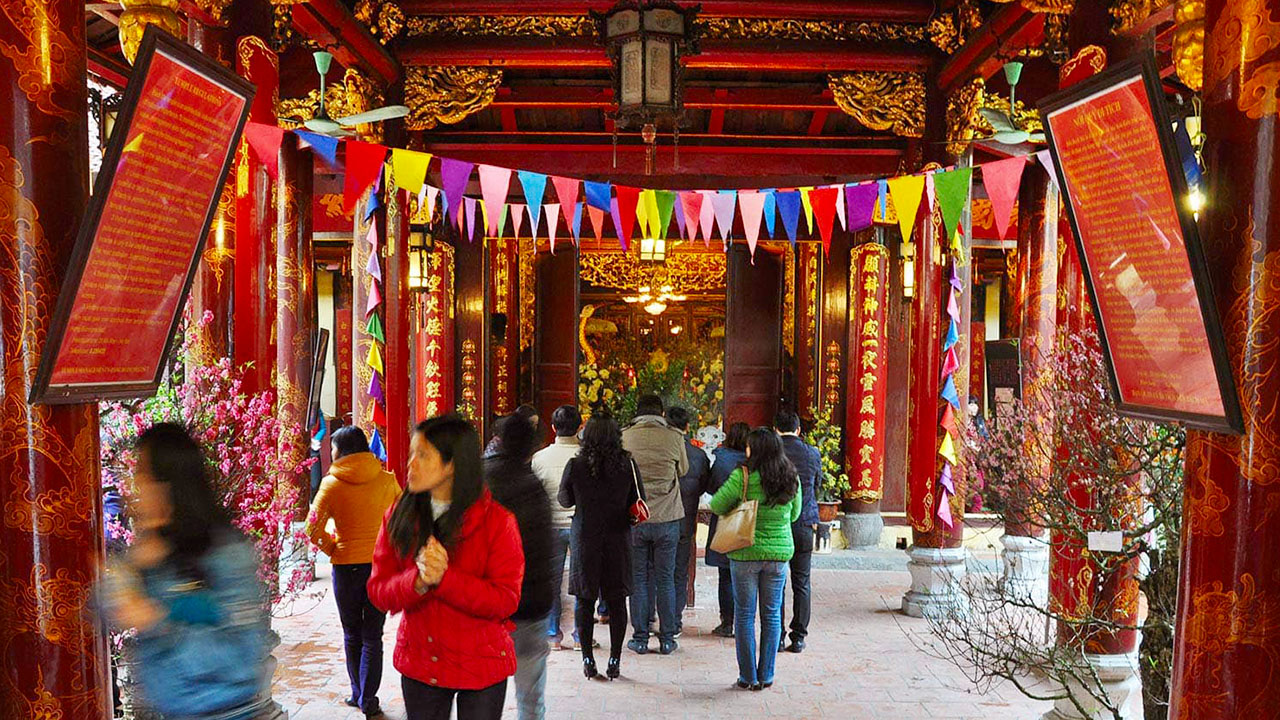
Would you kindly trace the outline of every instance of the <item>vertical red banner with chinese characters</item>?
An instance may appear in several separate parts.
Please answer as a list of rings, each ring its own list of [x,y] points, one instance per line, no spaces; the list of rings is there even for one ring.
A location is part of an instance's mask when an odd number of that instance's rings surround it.
[[[438,241],[430,253],[430,268],[426,280],[425,292],[420,293],[419,306],[415,314],[418,321],[416,349],[419,370],[415,379],[418,412],[424,419],[451,411],[454,405],[453,386],[453,360],[454,356],[453,337],[453,246]]]
[[[888,249],[877,243],[866,243],[851,249],[850,278],[850,311],[853,321],[850,326],[848,369],[849,382],[845,412],[846,446],[846,464],[850,480],[850,489],[845,496],[849,499],[870,502],[881,500],[883,494],[887,373],[887,336],[886,313],[889,263]]]
[[[981,322],[971,322],[970,327],[970,356],[968,396],[977,400],[979,414],[984,413],[985,403],[985,350],[986,324]],[[961,398],[967,403],[968,398]]]

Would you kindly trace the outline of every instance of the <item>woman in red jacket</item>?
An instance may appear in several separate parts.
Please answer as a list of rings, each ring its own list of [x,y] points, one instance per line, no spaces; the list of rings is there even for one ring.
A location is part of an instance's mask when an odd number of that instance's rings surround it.
[[[374,605],[389,613],[403,612],[393,662],[400,673],[408,720],[448,720],[456,696],[459,720],[497,720],[502,714],[507,680],[517,669],[509,618],[518,607],[525,563],[516,519],[493,499],[483,484],[479,440],[471,424],[456,414],[422,421],[411,436],[406,492],[387,514],[377,539],[368,591]]]

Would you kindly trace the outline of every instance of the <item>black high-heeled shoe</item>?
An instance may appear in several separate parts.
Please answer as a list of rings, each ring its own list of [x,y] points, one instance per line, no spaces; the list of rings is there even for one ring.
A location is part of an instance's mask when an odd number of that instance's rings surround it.
[[[599,676],[597,665],[593,657],[583,657],[583,664],[584,676],[588,679],[593,679]]]
[[[606,676],[611,680],[620,677],[620,657],[610,657],[607,664]]]

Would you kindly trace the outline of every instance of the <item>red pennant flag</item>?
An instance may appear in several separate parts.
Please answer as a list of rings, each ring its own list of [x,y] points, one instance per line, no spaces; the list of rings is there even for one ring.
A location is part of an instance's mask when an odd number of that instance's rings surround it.
[[[809,197],[822,240],[825,255],[829,255],[834,221],[836,210],[835,203],[842,188],[834,187],[823,187],[809,191]]]
[[[375,425],[382,427],[387,427],[387,420],[384,408],[381,403],[375,401],[373,413],[373,421]]]
[[[345,143],[346,155],[346,169],[344,183],[344,208],[347,213],[352,213],[358,200],[373,183],[381,170],[388,149],[383,145],[347,139]]]
[[[640,192],[639,188],[616,185],[615,189],[619,212],[620,228],[624,236],[619,239],[625,246],[631,238],[636,220],[637,205]]]
[[[686,239],[691,242],[696,238],[704,197],[701,193],[693,191],[683,191],[679,193],[686,222]]]
[[[958,437],[958,430],[955,419],[954,411],[950,403],[946,403],[944,409],[940,425],[949,433],[953,436]]]
[[[256,158],[261,162],[269,176],[274,182],[278,177],[279,159],[279,152],[285,130],[274,125],[250,122],[246,124],[244,132],[245,137]]]
[[[999,238],[1004,240],[1008,230],[1013,205],[1018,195],[1020,182],[1026,163],[1026,157],[1014,157],[981,165],[983,183],[992,204],[994,219]]]
[[[551,180],[560,202],[560,208],[565,220],[566,226],[572,228],[574,224],[574,213],[581,182],[577,179],[551,176]]]
[[[597,242],[601,242],[604,225],[605,211],[596,207],[588,205],[586,208],[593,230]]]

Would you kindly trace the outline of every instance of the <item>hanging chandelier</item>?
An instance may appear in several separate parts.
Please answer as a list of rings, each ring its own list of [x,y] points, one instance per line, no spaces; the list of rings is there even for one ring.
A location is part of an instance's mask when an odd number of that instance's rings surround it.
[[[641,304],[644,310],[651,315],[656,316],[660,315],[668,308],[669,304],[686,300],[687,296],[675,293],[671,285],[662,285],[655,294],[651,286],[643,286],[638,289],[638,295],[623,297],[624,302],[631,304]]]

